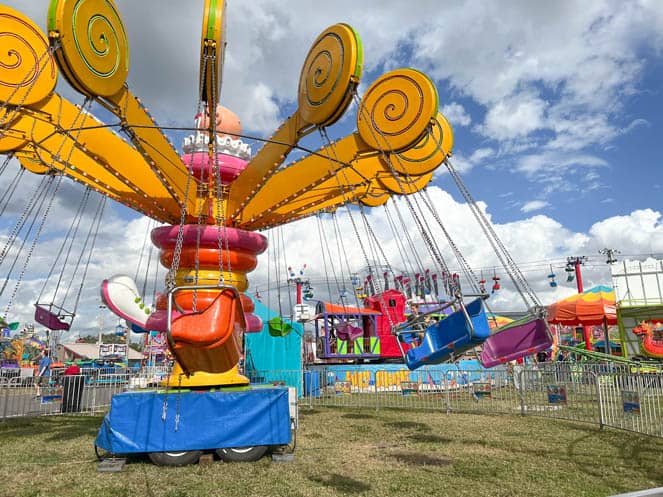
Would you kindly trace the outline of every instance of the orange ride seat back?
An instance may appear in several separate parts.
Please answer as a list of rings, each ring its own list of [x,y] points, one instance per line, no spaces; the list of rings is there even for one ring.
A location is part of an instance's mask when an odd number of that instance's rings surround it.
[[[220,292],[209,306],[200,311],[181,315],[172,321],[169,340],[175,357],[185,372],[205,371],[212,373],[221,373],[229,370],[238,363],[240,355],[240,344],[241,334],[245,328],[245,322],[239,295],[235,290],[227,289]]]

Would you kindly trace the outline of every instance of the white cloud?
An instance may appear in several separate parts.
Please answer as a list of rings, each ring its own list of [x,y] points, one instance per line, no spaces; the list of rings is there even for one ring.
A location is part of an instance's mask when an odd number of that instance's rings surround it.
[[[442,106],[441,112],[449,121],[453,126],[468,126],[472,120],[470,115],[463,106],[456,102],[451,103]]]
[[[280,122],[279,117],[279,107],[270,88],[266,85],[260,83],[246,89],[247,100],[247,104],[244,108],[244,114],[243,122],[248,124],[249,129],[256,130],[263,133],[268,133],[275,130],[278,126]]]
[[[484,148],[479,148],[474,151],[470,157],[470,161],[474,163],[478,163],[484,160],[492,157],[495,155],[495,151],[491,148],[487,147],[482,147]]]
[[[542,209],[550,205],[549,202],[540,200],[530,201],[525,203],[521,208],[522,213],[527,213]]]
[[[589,233],[596,241],[597,245],[602,247],[617,248],[624,254],[639,253],[659,253],[663,251],[663,222],[662,213],[651,209],[643,209],[634,211],[628,215],[616,216],[597,222],[590,228]]]
[[[635,119],[624,128],[620,130],[620,134],[627,134],[631,132],[640,127],[647,127],[652,126],[650,122],[644,119],[639,118]]]
[[[607,162],[603,159],[594,156],[581,154],[570,154],[563,156],[553,153],[546,153],[527,155],[520,158],[516,165],[516,169],[521,172],[530,177],[542,180],[547,180],[552,177],[556,177],[571,169],[579,169],[583,170],[591,168],[601,168],[607,166]]]
[[[488,137],[497,140],[505,140],[524,137],[544,127],[546,103],[540,98],[519,94],[511,98],[503,99],[490,106],[483,124],[476,128]]]

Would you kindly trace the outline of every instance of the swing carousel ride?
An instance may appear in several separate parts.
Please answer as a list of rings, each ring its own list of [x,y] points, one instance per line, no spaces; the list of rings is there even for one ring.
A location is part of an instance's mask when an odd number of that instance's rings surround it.
[[[540,303],[449,161],[453,143],[452,127],[439,111],[436,85],[423,73],[409,68],[390,71],[373,82],[360,98],[357,91],[362,71],[362,47],[358,34],[348,24],[335,24],[316,37],[303,63],[298,88],[298,106],[254,155],[244,141],[238,116],[219,104],[225,45],[225,1],[205,0],[201,40],[198,103],[193,134],[185,139],[181,156],[127,84],[129,48],[122,21],[112,1],[52,0],[48,11],[48,37],[30,19],[8,7],[0,6],[1,37],[0,86],[1,113],[0,152],[19,161],[22,169],[51,180],[67,177],[164,225],[152,229],[151,240],[160,252],[160,262],[168,269],[164,289],[151,313],[144,304],[134,279],[126,275],[114,275],[102,282],[102,298],[107,306],[136,330],[165,332],[176,366],[164,386],[195,388],[245,385],[247,394],[255,393],[238,369],[242,333],[262,332],[264,323],[254,314],[247,276],[257,265],[257,256],[267,250],[267,237],[258,232],[310,217],[334,216],[341,207],[347,212],[368,268],[363,302],[354,307],[319,305],[320,334],[345,341],[346,350],[360,354],[400,354],[411,369],[446,361],[484,342],[481,361],[489,367],[551,346]],[[525,319],[491,331],[486,314],[487,293],[451,239],[425,189],[437,168],[444,164],[530,313]],[[410,280],[394,272],[364,214],[370,208],[386,209],[403,254],[417,237],[428,251],[404,257],[422,288],[435,288],[436,304],[420,313],[405,311]],[[67,329],[75,313],[38,302],[35,319],[51,329]],[[332,143],[325,130],[337,122],[353,102],[357,110],[356,131]],[[450,271],[438,246],[439,232],[445,236],[472,290],[464,293],[458,276]],[[289,443],[287,412],[284,437],[238,438],[207,447],[238,447]],[[165,446],[148,441],[139,450],[156,454],[173,449],[192,453],[201,448],[174,436]],[[319,132],[323,147],[287,164],[287,158],[305,136]],[[59,72],[85,100],[77,106],[54,91]],[[93,103],[118,120],[108,125],[90,113]],[[174,433],[181,432],[186,413],[178,411]],[[386,268],[383,281],[372,267],[376,259]],[[405,208],[414,221],[408,225],[399,209]],[[260,411],[252,397],[246,412]],[[359,237],[359,225],[368,233],[367,240]],[[175,456],[160,463],[182,462]],[[186,404],[178,398],[178,410]],[[423,269],[427,262],[436,269]]]

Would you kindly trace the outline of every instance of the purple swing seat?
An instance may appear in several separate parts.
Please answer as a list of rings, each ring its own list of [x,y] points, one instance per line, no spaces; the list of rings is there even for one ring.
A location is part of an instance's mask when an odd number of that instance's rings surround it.
[[[480,362],[484,367],[489,368],[527,356],[547,349],[552,346],[552,338],[544,319],[539,318],[523,323],[511,323],[485,340],[480,357]]]
[[[46,308],[35,303],[36,308],[34,317],[35,321],[51,330],[56,331],[62,330],[67,332],[70,328],[70,323],[61,320],[59,315]]]
[[[336,334],[339,339],[344,340],[351,340],[353,341],[362,336],[363,336],[363,329],[358,327],[354,326],[347,322],[342,322],[335,325]]]

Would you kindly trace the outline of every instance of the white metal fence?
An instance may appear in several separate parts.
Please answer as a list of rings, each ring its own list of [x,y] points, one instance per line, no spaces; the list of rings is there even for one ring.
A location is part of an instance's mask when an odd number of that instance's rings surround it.
[[[356,367],[341,368],[335,367],[288,371],[252,371],[248,375],[252,383],[279,384],[297,388],[301,406],[333,406],[379,410],[386,408],[438,410],[443,412],[533,415],[588,423],[632,431],[651,436],[663,437],[663,373],[633,372],[628,366],[584,363],[546,363],[530,366],[473,370],[466,369],[432,368],[411,372],[404,369],[367,370]],[[106,412],[115,393],[135,389],[158,388],[159,381],[169,373],[166,368],[151,368],[117,374],[103,369],[83,370],[79,376],[63,376],[56,371],[47,385],[43,386],[40,398],[36,396],[35,378],[16,375],[10,377],[0,376],[0,420],[12,417],[68,413],[86,414]]]

